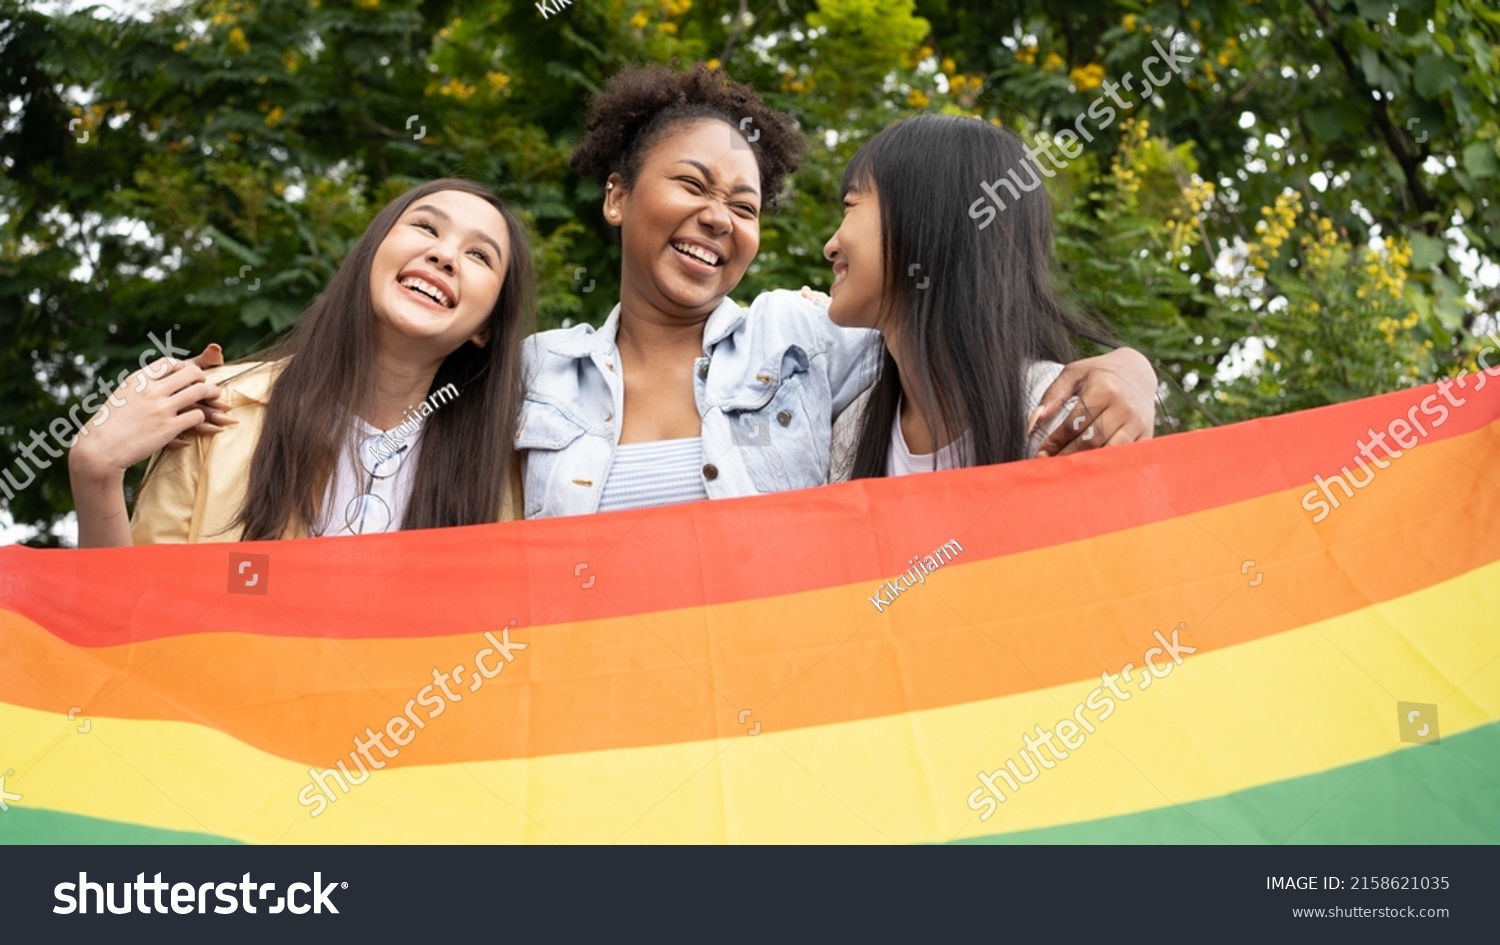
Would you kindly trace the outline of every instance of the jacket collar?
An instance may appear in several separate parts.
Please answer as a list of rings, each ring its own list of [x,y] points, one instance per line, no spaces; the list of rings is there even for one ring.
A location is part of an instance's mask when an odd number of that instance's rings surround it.
[[[283,360],[271,362],[238,362],[209,369],[205,373],[208,381],[220,386],[226,403],[233,407],[249,401],[264,405],[268,402],[271,388],[287,362]]]
[[[597,354],[607,354],[615,350],[622,307],[617,303],[603,325],[598,330],[569,334],[550,346],[548,350],[555,355],[581,359]],[[726,296],[705,322],[703,337],[704,352],[707,356],[713,347],[739,329],[746,319],[745,310],[730,298]]]

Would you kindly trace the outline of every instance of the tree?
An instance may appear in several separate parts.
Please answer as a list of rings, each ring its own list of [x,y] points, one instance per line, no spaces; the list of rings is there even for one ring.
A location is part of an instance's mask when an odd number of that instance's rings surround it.
[[[134,19],[95,9],[48,15],[0,0],[0,88],[11,114],[0,126],[0,316],[7,341],[0,349],[0,463],[13,464],[32,433],[65,416],[96,379],[135,365],[151,334],[174,328],[180,348],[218,340],[232,357],[251,352],[296,320],[378,206],[414,181],[455,173],[493,183],[534,229],[542,328],[573,320],[602,321],[617,295],[618,243],[600,216],[600,191],[567,169],[586,96],[628,61],[709,61],[798,117],[812,147],[778,214],[762,220],[762,251],[737,294],[828,281],[820,247],[839,224],[839,174],[852,153],[888,122],[925,111],[970,115],[1078,154],[1049,182],[1058,216],[1058,254],[1080,298],[1109,317],[1124,340],[1153,356],[1176,394],[1162,419],[1173,430],[1325,404],[1470,370],[1497,288],[1472,274],[1500,257],[1500,210],[1492,196],[1499,167],[1500,15],[1475,0],[1105,3],[1074,9],[1026,0],[967,5],[937,0],[594,0],[547,7],[505,0],[195,0]],[[45,531],[71,508],[64,465],[56,460],[5,506],[14,520]],[[1141,92],[1142,66],[1162,46],[1187,59],[1164,80]],[[1107,94],[1117,116],[1106,125],[1087,116]],[[1068,142],[1083,121],[1093,140]]]

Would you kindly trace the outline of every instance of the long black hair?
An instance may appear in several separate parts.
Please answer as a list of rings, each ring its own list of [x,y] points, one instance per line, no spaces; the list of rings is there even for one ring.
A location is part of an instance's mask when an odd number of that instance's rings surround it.
[[[941,428],[956,436],[967,428],[972,439],[961,457],[963,465],[992,464],[1027,457],[1027,368],[1035,360],[1067,362],[1075,358],[1074,335],[1109,344],[1106,329],[1074,306],[1058,287],[1050,201],[1038,166],[1015,135],[983,121],[949,116],[922,116],[895,123],[877,134],[850,161],[843,176],[842,195],[873,189],[879,197],[884,277],[879,325],[902,353],[909,382],[936,441]],[[901,378],[887,347],[860,426],[851,475],[855,478],[885,477],[892,429],[902,394]],[[988,181],[1004,205],[989,216],[980,210],[995,205],[982,185]]]

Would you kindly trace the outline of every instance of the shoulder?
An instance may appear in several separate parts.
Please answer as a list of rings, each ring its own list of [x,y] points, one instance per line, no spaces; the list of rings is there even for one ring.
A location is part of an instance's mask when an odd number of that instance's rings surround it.
[[[582,323],[568,327],[545,330],[529,335],[524,342],[525,346],[545,351],[558,346],[566,346],[593,335],[596,330],[592,324]]]
[[[826,307],[804,297],[800,293],[789,290],[771,290],[757,295],[748,306],[741,306],[747,310],[747,323],[759,323],[800,329],[813,334],[825,334],[834,327],[828,318]]]
[[[1047,388],[1053,383],[1064,368],[1064,364],[1046,360],[1028,362],[1025,378],[1026,391],[1030,407],[1036,406],[1040,401]]]
[[[772,335],[799,339],[806,346],[819,351],[860,352],[866,349],[870,340],[879,335],[871,329],[841,327],[830,320],[826,303],[806,298],[800,292],[788,290],[772,290],[760,294],[749,304],[746,322],[752,329]]]
[[[551,358],[575,359],[585,354],[592,346],[592,337],[596,332],[595,327],[586,323],[563,328],[551,329],[535,333],[525,338],[522,344],[523,364],[528,367],[536,366]]]
[[[271,388],[286,365],[286,359],[268,362],[238,362],[211,368],[205,371],[207,380],[221,388],[221,398],[233,408],[251,403],[265,404],[269,399]]]

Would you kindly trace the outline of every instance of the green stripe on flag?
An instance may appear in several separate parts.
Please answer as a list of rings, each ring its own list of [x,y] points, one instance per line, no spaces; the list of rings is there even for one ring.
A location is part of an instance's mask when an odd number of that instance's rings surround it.
[[[1405,747],[1382,757],[1320,773],[1232,793],[1225,796],[1094,821],[973,838],[956,843],[1005,844],[1500,844],[1500,723],[1492,723],[1430,745]],[[1004,823],[1003,804],[990,819],[996,827]],[[1031,784],[1025,790],[1045,790]]]
[[[0,846],[36,844],[175,845],[212,845],[235,844],[239,841],[203,833],[177,831],[46,810],[35,810],[12,804],[8,812],[0,813]]]

